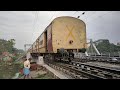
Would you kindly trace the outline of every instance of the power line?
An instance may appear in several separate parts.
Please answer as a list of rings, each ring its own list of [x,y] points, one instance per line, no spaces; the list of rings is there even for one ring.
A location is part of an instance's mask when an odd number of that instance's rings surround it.
[[[33,32],[35,29],[35,24],[37,23],[38,15],[39,14],[36,10],[35,17],[35,18],[33,26]],[[55,15],[57,11],[55,11],[55,12],[50,19],[51,22],[52,19]],[[32,36],[33,38],[33,34],[32,32]],[[50,14],[50,13],[49,12],[49,14]]]
[[[52,19],[55,15],[57,11],[56,10],[52,16],[49,21],[53,20]]]
[[[92,13],[92,14],[87,17],[86,20],[87,20],[94,15],[95,15],[95,14],[97,11],[93,12]]]
[[[109,13],[113,13],[110,11],[106,13],[105,13],[102,15],[100,15],[91,20],[90,19],[87,23],[96,19],[108,14]]]
[[[59,11],[59,12],[56,16],[59,14],[59,16],[61,12],[62,14],[62,11]]]
[[[87,12],[83,12],[82,14],[77,17],[77,18],[81,18],[79,17],[83,15]]]
[[[112,12],[108,12],[104,14],[99,16],[96,18],[95,19],[97,19],[99,17],[100,18],[105,15],[109,13],[114,13]],[[91,19],[91,23],[89,20],[89,24],[92,23],[96,24],[97,25],[93,25],[95,26],[93,27],[98,26],[97,23],[92,22],[94,19],[92,21]],[[88,22],[87,21],[87,23],[88,23]]]
[[[32,37],[33,39],[33,34],[35,29],[35,25],[37,22],[39,11],[36,11],[35,13],[35,17],[33,25]],[[32,42],[32,39],[31,40]]]
[[[79,12],[80,11],[75,11],[72,16]]]
[[[51,21],[55,15],[57,11],[56,10],[48,21],[48,22],[52,22]],[[47,23],[46,26],[48,25]]]
[[[91,34],[88,37],[94,36],[93,35],[95,35],[100,37],[100,36],[106,35],[107,32],[105,32],[103,33],[103,32],[102,33],[100,32],[99,33],[95,33],[91,35]],[[98,17],[100,18],[101,17],[108,14],[108,13],[114,13],[110,11],[110,12],[105,13],[103,15],[97,16],[97,19]],[[93,26],[97,26],[97,24],[95,23],[94,24],[96,24],[96,25]],[[96,18],[95,18],[96,19]],[[91,20],[92,21],[92,20]],[[90,22],[90,21],[89,21]],[[92,23],[93,23],[93,22]]]

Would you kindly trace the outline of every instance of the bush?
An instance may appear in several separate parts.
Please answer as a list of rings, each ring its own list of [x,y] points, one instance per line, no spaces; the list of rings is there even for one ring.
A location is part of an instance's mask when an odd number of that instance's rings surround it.
[[[12,58],[14,62],[17,58],[18,57],[12,57]]]

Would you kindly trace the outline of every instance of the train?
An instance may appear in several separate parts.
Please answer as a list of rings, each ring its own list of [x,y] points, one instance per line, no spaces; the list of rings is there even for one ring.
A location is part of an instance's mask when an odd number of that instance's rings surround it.
[[[66,60],[70,61],[73,60],[74,56],[74,53],[79,52],[85,52],[87,47],[86,41],[87,43],[86,34],[86,26],[85,22],[77,18],[69,16],[62,16],[54,19],[45,29],[42,33],[36,40],[28,50],[27,52],[28,52],[33,56],[43,56],[45,60],[47,57],[50,60]]]

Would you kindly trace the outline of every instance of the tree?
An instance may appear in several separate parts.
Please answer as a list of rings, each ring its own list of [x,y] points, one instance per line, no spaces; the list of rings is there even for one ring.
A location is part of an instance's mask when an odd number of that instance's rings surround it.
[[[109,42],[109,40],[102,40],[102,42],[97,43],[96,46],[99,52],[102,53],[112,53],[120,51],[120,46],[118,46],[114,44]],[[101,40],[97,40],[96,42],[100,41]]]
[[[3,54],[1,53],[7,51],[6,47],[7,43],[7,41],[3,39],[0,39],[0,54]]]
[[[15,39],[12,39],[8,40],[8,51],[12,53],[13,53],[13,49],[15,44]]]
[[[13,53],[14,51],[15,39],[11,39],[7,41],[8,40],[0,39],[0,54],[2,54],[2,52],[8,52]]]

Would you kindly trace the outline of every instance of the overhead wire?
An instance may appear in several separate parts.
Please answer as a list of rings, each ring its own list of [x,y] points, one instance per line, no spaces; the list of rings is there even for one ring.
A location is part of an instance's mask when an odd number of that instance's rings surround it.
[[[90,20],[87,22],[85,23],[88,24],[92,23],[96,24],[96,25],[93,25],[96,26],[97,25],[98,27],[98,25],[97,24],[91,21],[93,21],[93,20],[101,18],[103,16],[108,14],[109,13],[114,13],[112,12],[108,12],[106,13],[105,13],[96,17],[95,18],[95,19]]]
[[[102,15],[95,17],[96,20],[99,16],[99,18],[111,12],[106,12],[108,13],[105,13]],[[93,12],[93,15],[92,13],[90,17],[94,15],[96,12],[97,11]],[[85,15],[83,13],[87,13],[85,12],[84,11],[79,17],[78,15],[78,19],[82,14]],[[97,35],[100,34],[104,34],[102,33],[97,33]],[[89,22],[93,20],[95,19],[90,20]]]
[[[79,18],[83,15],[85,15],[86,11],[84,12],[82,12],[80,16],[79,14],[77,18]]]
[[[52,15],[50,19],[48,20],[49,24],[55,15],[57,11],[55,11]],[[44,26],[47,27],[48,23]]]
[[[31,41],[32,41],[35,28],[35,26],[37,22],[39,11],[36,11],[35,14],[34,23],[33,21],[33,26],[32,37]]]
[[[112,13],[111,12],[110,10],[109,12],[105,13],[102,15],[100,15],[91,20],[87,21],[87,23],[96,19],[108,14],[108,13]]]
[[[35,17],[33,23],[33,28],[31,38],[32,36],[31,40],[31,44],[32,43],[33,35],[35,29],[35,25],[37,21],[38,15],[38,11],[35,11],[35,14],[33,11],[32,13],[36,15],[34,15]]]
[[[62,11],[58,11],[60,12],[56,14],[56,17],[62,13]]]
[[[35,20],[33,26],[33,31],[35,30],[35,23],[37,22],[38,14],[36,11],[35,16]],[[58,11],[55,11],[50,19],[50,20],[47,21],[51,21],[57,12]],[[72,14],[74,15],[79,11],[76,11]],[[83,12],[80,16],[85,14],[87,12]],[[56,16],[62,12],[61,10]],[[97,11],[93,12],[92,16],[95,14],[93,13],[97,13],[95,12]],[[104,15],[101,15],[95,18],[95,19],[99,17]],[[87,23],[93,20],[95,20],[93,19],[87,22]],[[106,14],[107,13],[104,14],[105,16]],[[32,37],[33,35],[33,34],[32,32]],[[108,13],[110,12],[106,12]],[[90,15],[90,17],[91,17],[91,16]]]
[[[105,35],[106,33],[105,32],[103,33],[103,32],[101,33],[100,31],[99,33],[96,34],[95,32],[94,34],[91,35],[89,35],[89,37],[93,35],[97,35],[98,37],[99,35]],[[114,13],[110,11],[110,12],[105,13],[97,17],[97,18],[95,18],[96,19],[108,14],[108,13]],[[96,25],[93,25],[96,26]],[[92,20],[91,20],[92,21]],[[96,24],[96,23],[95,23]]]
[[[97,11],[93,12],[92,13],[92,14],[88,16],[87,16],[86,20],[87,20],[93,16],[93,14],[94,16]]]
[[[55,15],[57,11],[55,11],[49,21],[51,22],[51,21]]]
[[[79,12],[80,11],[75,11],[72,15],[72,16]]]
[[[96,19],[102,16],[107,15],[108,13],[105,13],[106,14],[101,15],[94,19]],[[97,25],[94,25],[94,27],[99,26],[96,23],[93,22],[89,22],[89,25],[90,23],[93,23]],[[103,34],[103,33],[99,33],[96,35]],[[105,32],[104,34],[106,34]],[[109,12],[110,13],[110,12]],[[92,20],[91,21],[92,21]]]

